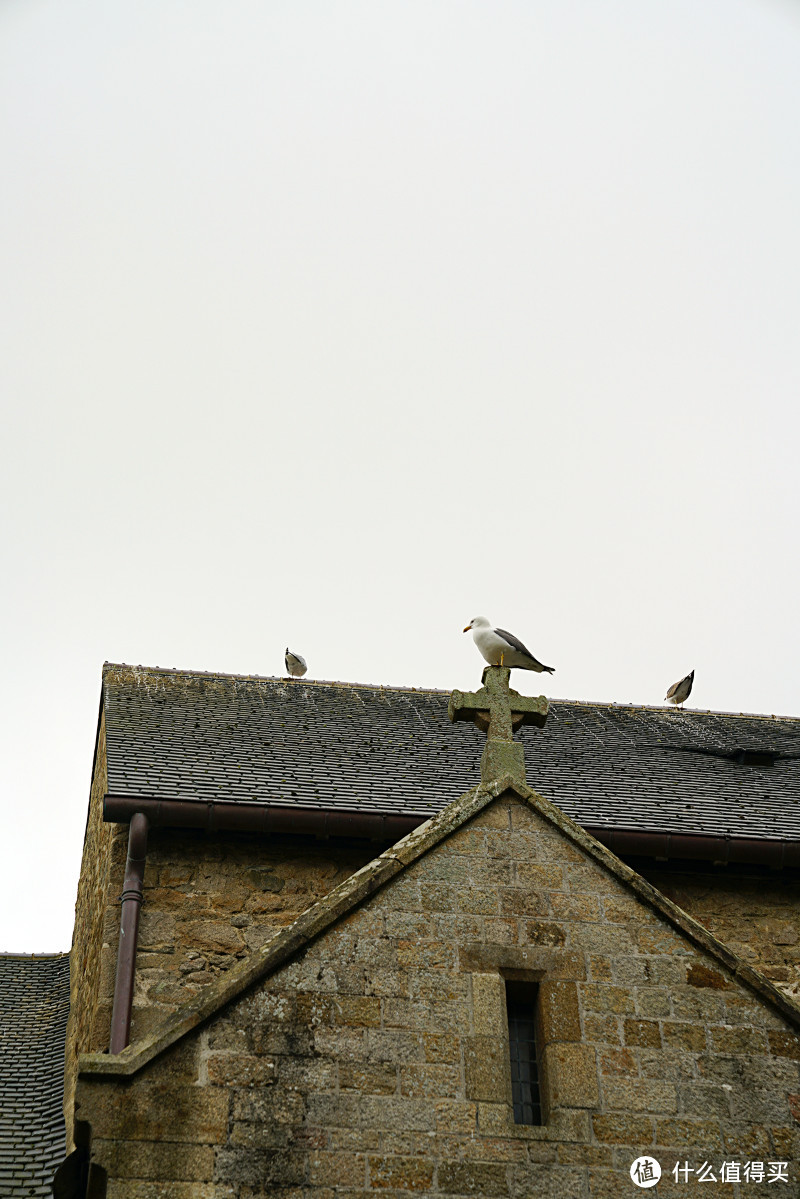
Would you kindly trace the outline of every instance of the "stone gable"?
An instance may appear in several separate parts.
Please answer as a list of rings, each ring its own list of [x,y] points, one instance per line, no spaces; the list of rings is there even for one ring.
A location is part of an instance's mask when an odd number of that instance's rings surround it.
[[[109,952],[108,938],[104,936],[104,927],[108,919],[107,906],[108,881],[116,826],[103,823],[102,802],[107,786],[107,770],[105,718],[101,708],[99,719],[91,788],[75,911],[71,952],[70,999],[65,1049],[64,1115],[68,1150],[72,1148],[72,1114],[78,1058],[80,1054],[104,1047],[93,1032],[97,1022],[102,965]]]
[[[479,788],[341,885],[172,1018],[159,1033],[112,1058],[83,1057],[75,1117],[92,1125],[92,1160],[106,1171],[112,1199],[266,1199],[331,1199],[336,1194],[507,1196],[511,1199],[614,1199],[633,1190],[627,1171],[636,1155],[651,1152],[669,1170],[678,1158],[695,1165],[747,1158],[789,1161],[795,1194],[800,1143],[800,1013],[791,1002],[539,796],[500,788]],[[537,1042],[543,1074],[544,1125],[518,1125],[513,1121],[505,998],[506,979],[538,982]],[[665,1170],[660,1196],[706,1194],[703,1184],[675,1185]]]

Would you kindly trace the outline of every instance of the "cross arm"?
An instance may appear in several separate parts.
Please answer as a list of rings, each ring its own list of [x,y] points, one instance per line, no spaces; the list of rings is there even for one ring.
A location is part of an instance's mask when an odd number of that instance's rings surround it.
[[[534,697],[523,696],[508,688],[509,668],[487,667],[484,673],[484,686],[477,692],[466,693],[457,690],[452,693],[448,705],[448,714],[451,721],[464,720],[472,721],[490,735],[510,738],[513,730],[524,724],[531,724],[542,728],[547,720],[548,704],[544,696]]]
[[[515,692],[511,692],[512,718],[517,726],[517,717],[521,718],[518,723],[522,725],[533,725],[537,727],[544,727],[547,719],[549,708],[548,701],[544,696],[532,697],[519,695]]]
[[[451,693],[448,705],[448,716],[451,722],[462,721],[473,721],[486,731],[489,723],[490,701],[485,691],[467,693],[456,690]],[[543,696],[535,697],[522,696],[511,691],[511,715],[514,728],[524,725],[533,725],[544,728],[549,710],[548,702]]]
[[[489,696],[485,691],[466,693],[455,689],[450,696],[448,704],[448,716],[451,722],[462,720],[473,721],[477,713],[485,711],[488,719],[489,703]]]

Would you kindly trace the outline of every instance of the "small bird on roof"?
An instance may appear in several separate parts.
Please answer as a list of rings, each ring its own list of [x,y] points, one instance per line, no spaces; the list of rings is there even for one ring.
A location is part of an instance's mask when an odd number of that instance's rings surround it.
[[[472,631],[474,642],[488,664],[531,670],[539,673],[543,672],[554,673],[554,668],[542,664],[534,657],[521,641],[512,634],[499,628],[493,628],[486,617],[476,617],[464,628],[463,632]]]
[[[287,646],[285,653],[285,664],[287,672],[290,676],[299,678],[306,674],[307,670],[307,663],[301,655],[293,653]]]
[[[689,696],[692,690],[694,675],[694,668],[688,675],[670,687],[665,697],[666,701],[676,705],[684,703]]]

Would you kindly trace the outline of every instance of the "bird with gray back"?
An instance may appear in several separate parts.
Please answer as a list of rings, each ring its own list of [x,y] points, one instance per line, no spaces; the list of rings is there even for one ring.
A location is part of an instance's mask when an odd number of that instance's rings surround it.
[[[498,628],[493,628],[486,617],[476,617],[464,628],[464,632],[471,631],[476,645],[483,657],[489,665],[498,665],[540,672],[554,673],[554,669],[539,662],[518,638],[506,631]]]
[[[307,670],[307,664],[305,660],[301,655],[294,653],[287,647],[285,653],[285,664],[287,672],[290,676],[299,678],[306,674]]]
[[[692,690],[693,682],[695,672],[694,669],[689,674],[670,687],[665,698],[666,701],[676,705],[683,704],[689,696]]]

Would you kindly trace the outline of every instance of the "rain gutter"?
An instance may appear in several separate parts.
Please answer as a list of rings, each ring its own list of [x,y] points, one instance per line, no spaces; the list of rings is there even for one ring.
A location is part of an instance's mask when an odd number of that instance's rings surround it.
[[[392,843],[415,829],[429,817],[421,814],[388,815],[377,813],[304,808],[225,800],[175,800],[107,795],[104,800],[104,821],[127,823],[135,813],[144,813],[151,828],[193,828],[208,831],[235,831],[301,835],[354,837]],[[661,859],[699,860],[725,864],[759,864],[779,868],[800,866],[800,841],[763,838],[725,837],[697,834],[678,834],[614,827],[584,825],[586,831],[621,857],[645,856]]]
[[[379,813],[314,809],[225,800],[166,800],[106,795],[104,799],[103,819],[107,822],[128,822],[135,813],[144,813],[151,827],[192,828],[213,832],[222,830],[282,834],[309,835],[325,838],[333,836],[363,838],[391,843],[403,837],[429,818],[423,815],[386,815]]]
[[[586,831],[622,858],[643,856],[666,860],[699,860],[728,865],[733,864],[763,865],[778,868],[800,867],[800,841],[763,838],[722,837],[694,834],[677,834],[603,827],[586,826]]]

